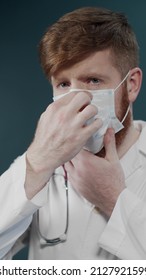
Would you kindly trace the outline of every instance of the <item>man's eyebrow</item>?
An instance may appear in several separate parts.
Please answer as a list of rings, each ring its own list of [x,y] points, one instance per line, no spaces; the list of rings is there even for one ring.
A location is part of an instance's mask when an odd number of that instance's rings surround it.
[[[54,83],[58,83],[63,81],[64,80],[68,80],[68,78],[64,76],[56,77],[54,75],[54,77],[50,79],[51,84]]]
[[[95,78],[93,77],[100,79],[108,79],[110,78],[106,75],[98,73],[94,71],[95,72],[87,72],[80,75],[79,76],[78,78],[82,80],[89,78]]]

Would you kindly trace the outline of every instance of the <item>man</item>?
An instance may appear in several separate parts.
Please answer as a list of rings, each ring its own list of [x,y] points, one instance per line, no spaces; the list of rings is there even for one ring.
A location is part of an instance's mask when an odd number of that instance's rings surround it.
[[[1,222],[1,258],[10,258],[21,245],[21,240],[25,240],[29,233],[29,259],[142,259],[146,258],[145,225],[145,179],[146,151],[145,144],[146,130],[144,121],[133,122],[132,109],[132,104],[137,97],[141,86],[142,72],[138,65],[138,45],[134,34],[124,15],[103,9],[93,8],[82,8],[65,15],[47,30],[40,44],[40,57],[42,66],[53,87],[54,102],[50,104],[40,118],[34,139],[25,155],[16,160],[15,165],[8,171],[13,180],[13,185],[1,189],[4,198],[1,204],[1,213],[3,218]],[[5,174],[3,181],[5,186],[9,175]]]

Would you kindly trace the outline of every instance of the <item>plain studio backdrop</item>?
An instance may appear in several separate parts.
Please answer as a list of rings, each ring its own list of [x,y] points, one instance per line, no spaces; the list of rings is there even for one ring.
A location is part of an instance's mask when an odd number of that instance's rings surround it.
[[[146,11],[146,0],[136,1],[129,1],[125,0],[121,1],[103,0],[77,0],[67,1],[63,0],[59,1],[45,0],[40,1],[36,0],[15,0],[11,1],[5,0],[1,0],[0,5],[0,175],[6,170],[16,157],[22,154],[26,149],[32,140],[39,116],[45,109],[52,100],[52,91],[50,85],[45,77],[39,64],[38,53],[38,44],[47,27],[54,22],[61,16],[66,13],[83,6],[99,6],[111,9],[126,14],[137,36],[140,49],[140,66],[143,70],[144,78],[141,92],[134,106],[134,118],[146,120],[146,112],[145,108],[146,98],[146,81],[145,77],[146,67],[146,58],[145,54],[146,46],[146,32],[144,27],[146,23],[145,11]],[[16,255],[16,259],[23,259],[27,258],[27,249]]]

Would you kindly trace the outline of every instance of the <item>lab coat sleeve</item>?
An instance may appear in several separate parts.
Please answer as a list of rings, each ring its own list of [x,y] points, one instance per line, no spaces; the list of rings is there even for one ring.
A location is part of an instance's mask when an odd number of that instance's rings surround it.
[[[15,161],[5,173],[1,175],[0,180],[0,259],[2,259],[11,249],[15,243],[18,238],[26,231],[30,224],[32,220],[32,216],[35,211],[46,203],[47,198],[46,193],[49,185],[44,186],[46,187],[30,201],[27,199],[24,188],[25,176],[26,172],[26,168],[25,153],[17,159]]]
[[[146,259],[146,203],[135,195],[135,194],[128,189],[125,189],[120,195],[117,202],[112,214],[102,235],[99,242],[101,247],[115,255],[120,259]]]

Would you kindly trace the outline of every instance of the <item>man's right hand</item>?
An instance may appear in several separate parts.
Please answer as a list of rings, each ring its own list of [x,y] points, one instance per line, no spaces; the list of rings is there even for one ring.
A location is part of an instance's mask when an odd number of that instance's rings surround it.
[[[99,119],[94,120],[90,125],[86,125],[87,120],[93,117],[97,114],[97,108],[93,105],[91,105],[91,101],[92,97],[90,93],[85,92],[81,92],[77,93],[73,92],[69,94],[49,105],[45,112],[41,115],[36,131],[34,139],[27,151],[26,156],[27,167],[26,170],[26,177],[25,188],[27,196],[30,199],[39,191],[41,190],[49,179],[56,168],[69,161],[78,154],[85,144],[90,136],[100,128],[103,122]]]

